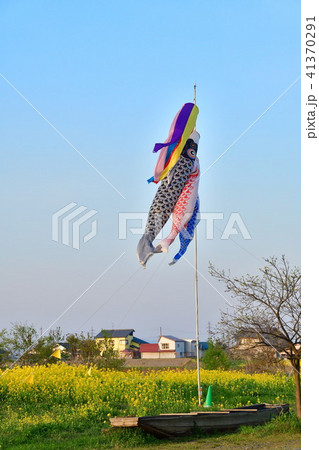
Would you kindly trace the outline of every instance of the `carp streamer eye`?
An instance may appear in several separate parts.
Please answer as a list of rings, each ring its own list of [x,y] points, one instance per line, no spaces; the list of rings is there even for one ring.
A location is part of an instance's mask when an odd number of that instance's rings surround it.
[[[196,157],[196,150],[192,148],[188,148],[186,153],[189,158],[191,159],[195,159]]]

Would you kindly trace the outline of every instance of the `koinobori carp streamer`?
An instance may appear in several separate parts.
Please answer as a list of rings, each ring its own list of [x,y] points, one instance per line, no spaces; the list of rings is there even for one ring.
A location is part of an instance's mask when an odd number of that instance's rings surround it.
[[[139,261],[145,267],[146,263],[151,256],[156,253],[166,252],[178,234],[180,234],[181,248],[172,263],[176,262],[185,252],[193,236],[195,228],[198,222],[199,214],[198,186],[199,182],[199,162],[197,156],[199,133],[195,130],[198,108],[194,103],[186,103],[176,115],[171,126],[168,138],[164,143],[155,144],[154,153],[161,149],[154,173],[154,177],[147,181],[156,183],[161,182],[151,205],[144,233],[138,244],[137,251]],[[161,241],[154,249],[153,242],[158,234],[166,224],[172,213],[173,222],[172,229],[168,237]],[[197,216],[194,218],[195,207]],[[188,227],[190,221],[192,226]]]

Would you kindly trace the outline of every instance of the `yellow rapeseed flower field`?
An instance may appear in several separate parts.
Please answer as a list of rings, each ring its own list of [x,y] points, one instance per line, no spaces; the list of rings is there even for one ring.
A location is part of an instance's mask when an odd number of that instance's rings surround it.
[[[84,418],[94,415],[105,418],[117,415],[136,415],[155,414],[167,412],[187,412],[197,409],[197,384],[196,371],[162,370],[144,372],[137,370],[120,371],[92,369],[89,373],[86,366],[72,366],[61,363],[49,366],[21,367],[16,367],[7,372],[0,379],[0,399],[11,407],[21,404],[47,405],[49,418],[51,409],[65,411],[72,407],[72,414],[76,414]],[[251,375],[236,371],[216,371],[201,370],[201,377],[204,396],[210,384],[213,388],[213,409],[241,406],[246,404],[260,402],[277,403],[293,401],[294,385],[293,379],[285,375],[259,374]],[[33,373],[33,384],[25,381]]]

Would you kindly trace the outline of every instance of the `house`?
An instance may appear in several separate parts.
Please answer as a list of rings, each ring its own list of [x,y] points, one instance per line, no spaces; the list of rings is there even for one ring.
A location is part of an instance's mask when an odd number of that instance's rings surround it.
[[[247,335],[239,337],[238,342],[235,348],[238,351],[243,351],[248,350],[253,348],[257,348],[261,349],[260,345],[263,343],[262,339],[259,335],[253,334],[255,335]]]
[[[180,356],[179,357],[179,353],[175,351],[175,350],[172,345],[171,348],[166,348],[165,349],[166,345],[164,345],[164,349],[161,349],[161,347],[159,343],[153,343],[151,344],[142,344],[140,348],[141,359],[171,359],[181,357],[184,355]]]
[[[161,353],[159,348],[158,343],[149,343],[145,344],[141,344],[140,349],[141,360],[142,359],[156,359],[161,358]]]
[[[196,340],[194,339],[184,339],[185,343],[185,357],[195,357],[197,356],[196,345]],[[200,340],[199,345],[199,356],[201,359],[204,355],[204,353],[208,348],[208,343],[206,342],[201,342]]]
[[[120,353],[129,348],[133,338],[134,329],[116,329],[110,330],[104,329],[95,336],[97,343],[101,343],[105,338],[109,340],[111,345],[113,345],[114,350]]]
[[[140,357],[139,349],[141,344],[145,344],[147,342],[132,335],[136,331],[133,329],[121,329],[105,330],[105,329],[98,333],[95,337],[97,343],[102,342],[106,338],[110,340],[110,342],[113,346],[114,350],[118,352],[120,356],[132,358]]]
[[[176,337],[171,335],[166,335],[168,336],[161,336],[159,339],[158,344],[160,351],[166,354],[166,358],[177,358],[184,357],[186,350],[186,345],[185,340]]]
[[[149,344],[145,341],[134,336],[130,344],[129,348],[127,348],[123,351],[122,352],[122,356],[124,356],[127,358],[136,359],[141,357],[140,348],[143,345],[147,345]]]
[[[237,343],[232,350],[236,353],[238,353],[243,356],[255,356],[268,353],[268,356],[275,356],[277,359],[282,357],[283,344],[285,341],[275,337],[274,336],[275,333],[279,333],[275,328],[273,334],[267,333],[262,334],[255,332],[242,332],[237,335]]]
[[[196,357],[196,340],[192,339],[183,339],[170,335],[161,336],[156,344],[142,344],[140,348],[141,358],[144,359],[153,359],[157,358],[166,359],[174,358],[191,357]],[[208,344],[203,342],[199,342],[200,353],[200,357],[203,357],[204,351],[208,349]]]
[[[209,350],[208,349],[208,343],[206,342],[199,342],[199,356],[201,359],[204,355],[205,351]]]

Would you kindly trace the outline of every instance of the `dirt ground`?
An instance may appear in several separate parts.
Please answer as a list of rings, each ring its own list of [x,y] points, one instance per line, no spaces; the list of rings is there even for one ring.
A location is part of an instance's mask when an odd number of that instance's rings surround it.
[[[177,358],[171,359],[168,358],[164,359],[125,359],[125,367],[128,368],[179,368],[196,369],[196,360],[189,358]]]

